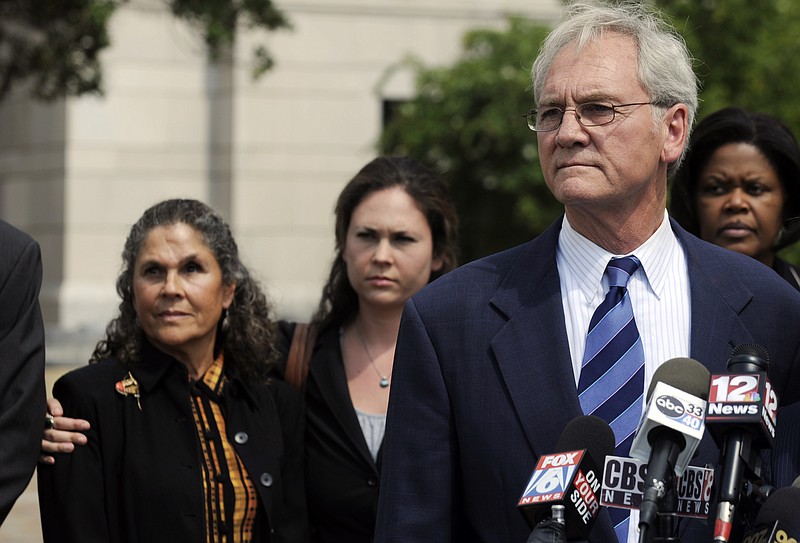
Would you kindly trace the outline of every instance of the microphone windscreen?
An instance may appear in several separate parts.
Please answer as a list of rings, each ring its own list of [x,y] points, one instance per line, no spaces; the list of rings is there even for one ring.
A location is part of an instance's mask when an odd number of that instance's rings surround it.
[[[756,525],[768,525],[773,523],[779,521],[794,534],[800,534],[800,492],[800,488],[792,486],[778,489],[771,494],[761,507],[756,518]]]
[[[768,352],[763,346],[753,343],[737,344],[732,350],[727,365],[728,372],[735,372],[752,373],[761,371],[768,372],[769,366],[769,356]]]
[[[685,392],[703,400],[708,400],[710,373],[706,367],[696,360],[689,358],[674,358],[663,363],[655,371],[650,384],[647,395],[648,402],[655,387],[659,382],[663,382]]]
[[[566,425],[559,438],[556,448],[556,452],[561,452],[586,449],[590,457],[602,468],[606,456],[614,454],[615,446],[615,437],[613,431],[606,421],[596,416],[584,415],[573,419]]]

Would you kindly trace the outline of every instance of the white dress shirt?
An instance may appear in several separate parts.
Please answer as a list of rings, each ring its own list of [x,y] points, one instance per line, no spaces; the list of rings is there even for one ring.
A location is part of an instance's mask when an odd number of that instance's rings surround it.
[[[612,257],[635,255],[642,264],[631,277],[628,287],[634,315],[642,341],[645,361],[645,392],[648,388],[656,368],[665,361],[678,357],[688,357],[690,350],[690,289],[685,251],[672,231],[666,210],[660,228],[643,244],[627,255],[615,255],[595,244],[574,230],[565,215],[558,242],[557,261],[565,320],[576,387],[579,380],[589,323],[594,312],[604,299],[609,287],[604,272],[607,264]],[[638,543],[638,510],[631,515],[628,543]]]

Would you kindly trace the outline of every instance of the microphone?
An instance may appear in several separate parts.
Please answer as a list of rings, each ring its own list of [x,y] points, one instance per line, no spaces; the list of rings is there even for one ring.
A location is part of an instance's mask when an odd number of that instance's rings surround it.
[[[764,503],[756,518],[756,527],[747,531],[741,543],[796,543],[800,538],[800,487],[793,486],[779,489],[773,492]]]
[[[552,518],[546,519],[540,522],[536,526],[532,531],[525,543],[566,543],[566,535],[564,515],[564,505],[552,505]]]
[[[667,493],[674,488],[674,476],[681,476],[701,441],[704,430],[704,420],[710,373],[701,363],[689,358],[676,358],[664,362],[654,373],[647,395],[648,401],[630,450],[630,456],[647,462],[645,481],[640,508],[640,519],[639,523],[640,537],[644,537],[647,530],[653,527],[660,503]]]
[[[567,538],[585,539],[599,513],[599,490],[603,477],[602,473],[603,459],[614,452],[615,440],[613,432],[607,423],[598,417],[582,415],[570,421],[560,435],[556,448],[559,452],[540,456],[517,506],[532,527],[551,515],[553,506],[564,505],[563,515]]]
[[[608,455],[603,469],[604,477],[601,489],[601,506],[633,510],[640,509],[647,465],[643,461],[631,458]],[[714,482],[714,469],[709,467],[699,467],[688,465],[680,477],[676,478],[674,492],[677,498],[676,516],[694,518],[704,520],[708,518],[711,507],[712,490]]]
[[[718,504],[714,532],[714,542],[724,542],[729,540],[736,508],[742,495],[746,471],[749,479],[760,477],[761,460],[758,454],[759,448],[771,448],[774,441],[778,400],[768,378],[768,352],[758,344],[740,344],[733,348],[727,364],[728,374],[712,375],[709,393],[709,405],[706,420],[709,432],[720,450],[720,472],[717,500]]]

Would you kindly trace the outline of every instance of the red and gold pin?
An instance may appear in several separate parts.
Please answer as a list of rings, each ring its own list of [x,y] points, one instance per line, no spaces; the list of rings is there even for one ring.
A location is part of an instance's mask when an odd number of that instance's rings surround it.
[[[122,380],[115,384],[115,388],[118,393],[124,396],[132,395],[136,398],[137,404],[140,411],[142,410],[140,399],[140,395],[139,384],[129,371],[127,376]]]

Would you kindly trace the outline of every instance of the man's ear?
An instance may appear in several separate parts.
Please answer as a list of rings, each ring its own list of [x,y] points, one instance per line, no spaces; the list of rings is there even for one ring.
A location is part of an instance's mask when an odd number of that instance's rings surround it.
[[[666,163],[670,164],[678,160],[687,144],[688,130],[688,108],[685,104],[679,103],[672,106],[666,113],[664,119],[666,126],[666,132],[661,156],[661,160]]]

